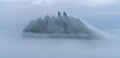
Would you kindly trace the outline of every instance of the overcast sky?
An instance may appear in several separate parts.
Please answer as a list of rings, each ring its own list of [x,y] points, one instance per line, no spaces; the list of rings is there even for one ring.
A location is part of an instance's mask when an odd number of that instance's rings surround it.
[[[42,17],[48,14],[52,16],[53,15],[57,15],[57,11],[61,11],[61,12],[65,11],[71,16],[78,17],[76,18],[81,18],[89,23],[94,25],[96,27],[103,29],[106,27],[110,28],[113,27],[119,27],[119,24],[118,24],[120,20],[119,21],[120,17],[120,1],[118,0],[0,0],[0,29],[3,30],[9,30],[7,31],[19,30],[19,31],[23,29],[24,29],[24,28],[29,22],[30,21],[34,19],[36,19],[40,17]]]

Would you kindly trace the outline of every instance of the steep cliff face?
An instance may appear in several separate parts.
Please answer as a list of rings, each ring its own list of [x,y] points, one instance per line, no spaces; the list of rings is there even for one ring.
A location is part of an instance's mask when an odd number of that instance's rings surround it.
[[[51,17],[48,15],[46,16],[42,19],[40,18],[36,20],[31,21],[28,25],[24,30],[24,32],[28,32],[39,33],[49,34],[56,33],[76,33],[74,34],[79,33],[90,33],[90,30],[89,32],[86,26],[84,26],[84,23],[80,21],[80,20],[73,17],[68,16],[67,13],[64,12],[62,16],[60,12],[58,12],[58,17],[56,18],[55,16]]]

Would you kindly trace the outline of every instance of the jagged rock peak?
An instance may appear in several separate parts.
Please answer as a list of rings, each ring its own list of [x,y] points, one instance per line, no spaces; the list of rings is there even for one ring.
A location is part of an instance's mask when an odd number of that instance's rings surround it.
[[[62,16],[60,12],[58,10],[58,19],[62,19]]]
[[[65,12],[63,12],[63,16],[67,16],[67,13]]]
[[[61,14],[58,10],[58,15],[62,16],[61,15]]]
[[[63,16],[67,16],[67,13],[65,12],[63,12]],[[59,12],[58,10],[58,15],[61,16],[60,10]]]
[[[67,17],[67,13],[65,12],[64,11],[62,16],[59,10],[58,12],[58,19],[64,19],[62,18]]]
[[[47,15],[43,18],[46,19],[50,19],[52,18],[48,15]]]

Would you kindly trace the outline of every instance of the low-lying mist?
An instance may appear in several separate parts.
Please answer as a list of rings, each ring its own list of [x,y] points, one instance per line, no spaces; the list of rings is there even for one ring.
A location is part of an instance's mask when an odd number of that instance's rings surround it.
[[[9,58],[7,57],[12,58],[21,57],[32,58],[36,57],[43,58],[81,58],[79,57],[86,58],[91,58],[95,57],[93,58],[100,57],[109,58],[113,58],[118,56],[120,57],[119,55],[120,51],[120,40],[115,38],[111,39],[105,39],[93,40],[95,39],[90,40],[74,39],[54,39],[56,38],[52,39],[36,38],[23,38],[22,39],[21,34],[15,33],[7,32],[5,33],[1,33],[0,44],[0,57],[5,58]]]

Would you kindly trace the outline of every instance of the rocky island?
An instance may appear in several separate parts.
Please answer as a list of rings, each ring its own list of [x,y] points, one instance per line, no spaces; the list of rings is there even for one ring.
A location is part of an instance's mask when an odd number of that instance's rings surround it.
[[[63,16],[59,11],[57,17],[53,16],[51,17],[48,15],[43,18],[44,19],[40,18],[36,20],[33,20],[27,25],[23,31],[25,37],[31,37],[46,38],[76,38],[85,39],[89,39],[99,37],[98,34],[99,33],[97,33],[86,25],[85,23],[80,20],[80,19],[69,16],[68,16],[66,12],[63,12]]]

